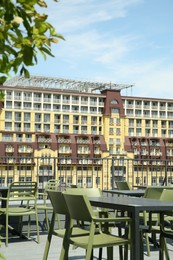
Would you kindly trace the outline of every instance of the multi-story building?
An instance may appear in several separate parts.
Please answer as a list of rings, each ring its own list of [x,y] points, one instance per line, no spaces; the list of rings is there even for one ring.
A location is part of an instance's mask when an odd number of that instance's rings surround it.
[[[36,77],[32,77],[28,80],[20,76],[6,82],[1,88],[5,94],[5,99],[0,104],[0,179],[1,183],[7,183],[18,180],[38,180],[41,184],[56,173],[56,177],[70,184],[77,180],[74,172],[78,171],[77,182],[89,184],[95,173],[95,184],[102,182],[106,185],[111,181],[107,176],[108,170],[99,159],[112,156],[123,158],[129,158],[138,160],[138,171],[140,172],[139,162],[144,165],[146,160],[152,160],[151,165],[157,167],[161,167],[164,160],[169,160],[173,158],[173,100],[128,96],[121,96],[121,89],[131,87],[130,85],[122,85],[101,83],[85,82],[58,78]],[[148,165],[146,171],[152,170]],[[135,171],[135,167],[131,170],[131,174]],[[16,173],[20,170],[20,174]]]

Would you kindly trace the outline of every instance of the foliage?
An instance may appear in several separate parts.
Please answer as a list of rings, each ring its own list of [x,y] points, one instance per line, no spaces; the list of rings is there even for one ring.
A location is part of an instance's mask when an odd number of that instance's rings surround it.
[[[61,35],[56,33],[55,28],[51,24],[47,22],[48,14],[41,14],[36,10],[40,10],[40,8],[47,8],[46,0],[1,0],[0,3],[0,85],[6,80],[9,75],[10,71],[12,71],[16,74],[18,72],[26,77],[29,77],[29,72],[27,68],[28,66],[32,66],[38,63],[37,56],[39,51],[43,56],[45,60],[48,55],[53,56],[51,49],[51,43],[57,43],[59,39],[65,39]],[[53,0],[56,2],[58,0]]]
[[[4,101],[5,95],[3,91],[1,89],[0,91],[0,101]]]

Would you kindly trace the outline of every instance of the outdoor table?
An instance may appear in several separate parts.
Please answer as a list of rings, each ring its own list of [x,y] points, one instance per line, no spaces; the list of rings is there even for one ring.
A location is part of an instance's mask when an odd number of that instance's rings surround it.
[[[143,196],[145,192],[145,190],[119,190],[115,189],[113,190],[103,190],[104,193],[109,193],[113,195],[115,194],[120,195],[132,196],[139,197]]]
[[[135,197],[123,196],[119,196],[107,197],[101,196],[103,197],[95,198],[89,198],[92,206],[107,208],[117,210],[124,212],[126,211],[131,218],[132,219],[131,226],[131,241],[132,239],[131,248],[131,259],[134,260],[138,260],[143,259],[143,252],[140,252],[140,247],[141,249],[140,242],[141,244],[140,227],[140,222],[139,213],[144,211],[145,210],[149,212],[155,212],[160,214],[161,218],[161,224],[163,224],[163,220],[162,213],[166,211],[172,211],[173,209],[173,202],[167,201],[162,201],[154,199],[149,199],[141,197],[139,198]],[[162,260],[162,256],[159,255],[159,259]]]
[[[133,188],[142,189],[146,189],[148,187],[145,185],[133,185]]]

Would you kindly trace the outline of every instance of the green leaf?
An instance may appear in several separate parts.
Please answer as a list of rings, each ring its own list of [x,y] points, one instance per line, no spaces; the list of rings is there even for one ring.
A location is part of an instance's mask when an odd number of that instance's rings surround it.
[[[23,51],[23,61],[25,64],[26,65],[32,65],[33,50],[33,48],[28,46],[24,46]]]
[[[1,76],[0,79],[0,84],[2,85],[7,79],[7,77],[5,76]]]
[[[42,47],[38,49],[49,55],[53,57],[55,56],[47,49],[48,48]]]

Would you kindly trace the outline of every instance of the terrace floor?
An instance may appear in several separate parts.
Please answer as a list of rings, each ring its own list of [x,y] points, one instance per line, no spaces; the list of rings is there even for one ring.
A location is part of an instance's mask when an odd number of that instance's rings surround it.
[[[22,239],[13,237],[9,242],[9,246],[5,248],[4,240],[3,242],[0,251],[2,253],[6,256],[6,260],[20,260],[18,259],[27,260],[42,260],[43,258],[43,254],[47,236],[47,232],[41,232],[40,239],[40,244],[38,244],[34,240]],[[61,247],[62,239],[57,237],[53,236],[48,259],[51,260],[57,260],[59,259]],[[71,246],[69,253],[69,260],[84,260],[85,258],[85,252],[84,250],[79,248],[75,249],[74,250]],[[149,258],[146,254],[146,250],[144,253],[144,258],[145,260],[149,259],[154,260],[158,260],[159,256],[159,252],[157,248],[156,250],[151,244],[151,255]],[[172,241],[168,241],[171,242],[168,244],[169,248],[170,259],[173,259],[173,247],[171,244]],[[118,260],[119,258],[118,247],[114,247],[114,260]],[[98,254],[98,250],[94,250],[94,259],[97,259]],[[104,248],[103,253],[103,259],[106,260],[106,251]]]

